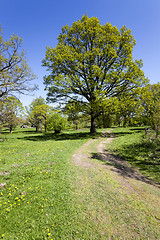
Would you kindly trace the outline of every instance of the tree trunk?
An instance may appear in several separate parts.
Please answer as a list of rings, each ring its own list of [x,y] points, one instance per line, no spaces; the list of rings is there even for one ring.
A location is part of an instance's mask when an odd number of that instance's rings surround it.
[[[44,123],[45,130],[45,134],[47,131],[47,121],[45,116],[45,125]]]
[[[10,125],[10,132],[11,134],[13,130],[13,126],[11,125]]]
[[[91,125],[90,132],[91,134],[95,134],[97,131],[96,130],[96,126],[95,117],[92,113],[91,115]]]
[[[38,127],[36,125],[36,132],[38,132]]]

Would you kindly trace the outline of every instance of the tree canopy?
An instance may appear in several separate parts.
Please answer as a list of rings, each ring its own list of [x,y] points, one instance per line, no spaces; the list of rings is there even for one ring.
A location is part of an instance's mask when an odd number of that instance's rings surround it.
[[[20,94],[25,94],[36,89],[37,87],[36,85],[32,86],[30,83],[35,77],[28,66],[25,56],[24,50],[22,50],[22,39],[15,35],[12,35],[8,41],[4,41],[3,38],[1,26],[0,27],[0,98],[6,96]]]
[[[67,101],[71,98],[89,105],[91,118],[91,133],[96,132],[95,121],[100,112],[99,103],[110,97],[116,97],[125,92],[128,92],[146,83],[147,81],[141,68],[143,65],[141,60],[133,60],[132,53],[135,42],[130,30],[124,26],[120,30],[109,23],[101,25],[97,17],[88,18],[86,15],[79,20],[75,22],[70,26],[66,25],[62,30],[58,38],[58,43],[56,47],[47,47],[46,54],[42,62],[43,66],[47,67],[49,75],[44,77],[45,88],[48,92],[48,100],[53,101]]]
[[[146,123],[150,125],[156,132],[156,135],[157,137],[159,133],[160,135],[160,84],[159,82],[156,84],[152,84],[154,85],[149,84],[145,87],[142,89],[141,100],[142,105],[144,110],[143,111],[143,112],[147,119]]]
[[[18,125],[19,121],[18,114],[20,117],[20,113],[21,113],[23,109],[22,104],[17,98],[10,96],[0,101],[0,130],[4,127],[9,127],[10,131],[11,134],[13,129],[16,125]]]
[[[40,128],[42,132],[42,127],[44,124],[45,130],[46,133],[47,122],[47,119],[50,113],[53,112],[53,108],[46,104],[46,102],[44,98],[40,97],[35,99],[34,99],[26,110],[27,110],[28,120],[31,124],[32,125],[36,127],[36,131],[38,131]]]

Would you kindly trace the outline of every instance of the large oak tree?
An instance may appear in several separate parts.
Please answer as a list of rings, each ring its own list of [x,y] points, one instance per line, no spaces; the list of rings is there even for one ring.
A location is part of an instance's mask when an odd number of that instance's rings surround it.
[[[45,88],[48,92],[48,100],[53,101],[67,101],[70,99],[74,99],[78,101],[82,101],[87,104],[90,110],[91,122],[91,126],[90,133],[96,133],[95,119],[100,114],[101,107],[99,107],[99,103],[104,101],[104,99],[117,96],[126,91],[130,91],[143,85],[146,81],[143,71],[141,70],[142,64],[142,60],[133,60],[132,53],[135,42],[130,30],[124,26],[120,30],[109,23],[102,25],[96,17],[89,18],[85,15],[79,20],[73,23],[72,26],[64,26],[58,38],[58,43],[56,47],[47,47],[46,54],[42,62],[43,66],[47,67],[49,75],[44,77]]]

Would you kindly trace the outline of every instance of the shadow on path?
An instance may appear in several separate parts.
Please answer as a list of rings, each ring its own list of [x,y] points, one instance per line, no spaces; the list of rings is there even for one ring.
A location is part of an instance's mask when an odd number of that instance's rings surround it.
[[[111,168],[111,170],[126,178],[132,178],[143,182],[157,187],[160,188],[160,183],[153,180],[141,174],[136,168],[132,167],[129,163],[122,159],[116,156],[111,153],[109,153],[105,150],[102,151],[104,152],[93,153],[91,158],[99,160],[105,163],[106,168],[107,166]]]

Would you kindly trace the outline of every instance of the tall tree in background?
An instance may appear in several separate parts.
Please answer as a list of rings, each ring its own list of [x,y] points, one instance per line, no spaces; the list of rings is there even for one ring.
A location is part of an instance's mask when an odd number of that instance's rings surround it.
[[[119,31],[117,27],[113,26],[109,23],[102,25],[96,17],[88,18],[85,14],[82,19],[75,22],[69,27],[68,25],[62,28],[62,31],[58,38],[58,43],[56,47],[48,47],[46,51],[46,55],[42,62],[43,66],[45,66],[50,73],[49,75],[44,77],[45,88],[48,92],[48,100],[53,101],[68,101],[69,99],[73,99],[77,101],[82,101],[89,106],[91,119],[91,125],[90,132],[95,134],[96,130],[95,120],[101,110],[98,104],[105,98],[115,97],[124,92],[129,91],[143,85],[147,81],[141,68],[142,66],[142,60],[138,61],[137,60],[133,61],[132,52],[135,42],[130,30],[124,26]]]
[[[36,89],[37,87],[36,85],[32,86],[30,84],[31,82],[35,77],[28,66],[27,62],[25,58],[25,54],[23,50],[22,49],[22,39],[15,35],[12,35],[8,41],[4,41],[3,39],[1,25],[0,28],[0,98],[11,95],[21,94],[25,94]]]

